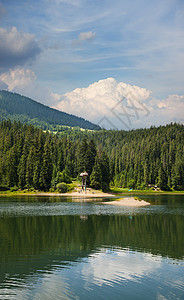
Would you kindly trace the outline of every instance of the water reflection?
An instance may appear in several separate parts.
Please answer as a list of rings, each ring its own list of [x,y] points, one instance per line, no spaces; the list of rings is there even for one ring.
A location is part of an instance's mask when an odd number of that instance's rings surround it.
[[[181,299],[184,292],[182,277],[183,268],[176,269],[174,263],[177,261],[146,253],[131,251],[128,249],[121,249],[109,247],[104,247],[91,254],[87,257],[83,257],[76,262],[71,262],[67,267],[57,264],[49,271],[47,269],[38,271],[28,275],[21,281],[17,274],[13,276],[7,275],[4,285],[4,289],[0,290],[0,294],[6,299],[9,294],[8,299],[93,299],[101,295],[100,299],[111,299],[115,297],[115,299]],[[182,262],[177,263],[182,264]]]
[[[152,292],[152,299],[165,297],[169,299],[178,299],[184,292],[182,279],[184,251],[184,230],[183,211],[175,203],[171,209],[168,205],[154,206],[150,208],[138,208],[134,209],[111,207],[96,203],[78,203],[38,201],[34,202],[10,200],[6,202],[1,201],[0,216],[0,299],[75,299],[80,295],[79,299],[88,299],[96,297],[95,291],[103,292],[105,300],[114,298],[113,287],[116,287],[116,299],[122,299],[122,289],[126,299],[150,299],[150,284]],[[140,298],[135,297],[138,288],[140,293]]]
[[[179,215],[139,215],[130,217],[125,215],[105,216],[88,215],[72,216],[37,216],[33,217],[29,216],[22,217],[0,218],[0,239],[1,243],[0,254],[0,261],[5,263],[7,269],[9,261],[9,268],[8,273],[12,271],[18,259],[24,266],[24,262],[31,264],[31,269],[35,271],[37,268],[41,269],[51,261],[52,266],[52,260],[61,261],[74,261],[81,257],[87,256],[92,252],[101,247],[102,245],[119,247],[123,249],[127,248],[163,256],[175,258],[184,258],[184,236],[183,238],[184,226],[183,217]]]

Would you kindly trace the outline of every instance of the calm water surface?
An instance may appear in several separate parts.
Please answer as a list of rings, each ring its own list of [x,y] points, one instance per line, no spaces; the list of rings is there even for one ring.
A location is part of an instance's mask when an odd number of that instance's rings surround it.
[[[150,201],[152,205],[148,207],[136,208],[121,207],[104,205],[101,201],[108,201],[104,199],[93,199],[93,201],[73,201],[69,198],[28,196],[14,197],[0,197],[0,299],[119,299],[184,299],[184,195],[152,195],[150,196],[141,196],[142,199]]]

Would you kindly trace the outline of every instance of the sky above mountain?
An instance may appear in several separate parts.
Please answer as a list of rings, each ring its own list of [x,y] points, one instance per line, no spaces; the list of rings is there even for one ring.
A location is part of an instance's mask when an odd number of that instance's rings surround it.
[[[48,105],[85,118],[107,128],[128,129],[168,123],[172,121],[183,122],[184,100],[184,1],[180,0],[133,0],[129,1],[121,0],[102,0],[98,1],[78,0],[0,0],[0,89],[17,92]]]

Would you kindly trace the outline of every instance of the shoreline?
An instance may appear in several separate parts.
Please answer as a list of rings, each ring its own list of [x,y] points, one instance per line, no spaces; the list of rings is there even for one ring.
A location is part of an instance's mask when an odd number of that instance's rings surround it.
[[[70,197],[74,197],[79,198],[88,197],[92,198],[99,197],[116,197],[115,195],[107,193],[99,192],[88,192],[84,193],[86,192],[81,193],[77,192],[65,193],[51,193],[47,192],[49,193],[38,193],[33,195],[42,196],[53,196]],[[32,195],[34,194],[29,194]]]
[[[80,193],[76,191],[76,192],[65,193],[61,193],[45,192],[39,192],[33,193],[35,192],[19,193],[0,193],[0,196],[48,196],[65,197],[83,198],[93,198],[100,197],[98,198],[105,197],[110,198],[117,197],[116,195],[108,193],[100,192],[88,192],[90,191]]]
[[[0,191],[0,196],[7,196],[5,195],[12,196],[20,196],[25,195],[32,196],[30,195],[39,196],[70,196],[74,197],[72,196],[82,197],[80,196],[87,197],[85,196],[94,197],[119,197],[123,197],[127,196],[127,198],[130,197],[130,192],[126,191],[119,192],[113,190],[106,193],[101,191],[90,189],[90,192],[87,188],[87,193],[83,191],[84,192],[78,191],[78,190],[65,193],[53,192],[35,191],[21,190],[17,191],[13,191],[11,192],[10,190],[6,191]],[[133,197],[139,195],[184,195],[184,191],[154,191],[137,190],[133,190],[131,193],[131,197]]]

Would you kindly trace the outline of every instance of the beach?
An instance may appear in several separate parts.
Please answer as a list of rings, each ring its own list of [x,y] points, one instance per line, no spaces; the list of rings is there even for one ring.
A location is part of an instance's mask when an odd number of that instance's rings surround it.
[[[128,197],[130,198],[123,198],[116,200],[107,202],[103,202],[103,204],[112,205],[120,206],[124,206],[139,207],[146,206],[150,205],[150,203],[146,201],[142,200],[138,200],[132,197]]]
[[[86,198],[95,198],[100,197],[98,198],[104,197],[111,198],[109,197],[114,197],[116,196],[110,193],[106,193],[98,191],[93,191],[93,190],[91,191],[77,191],[64,193],[52,192],[45,192],[27,193],[19,193],[16,195],[22,196],[20,195],[29,196],[52,196],[67,197]]]

